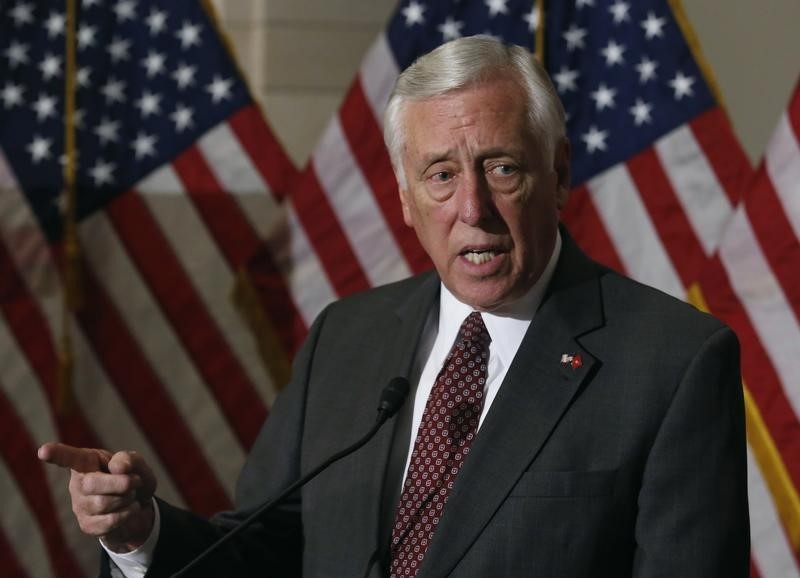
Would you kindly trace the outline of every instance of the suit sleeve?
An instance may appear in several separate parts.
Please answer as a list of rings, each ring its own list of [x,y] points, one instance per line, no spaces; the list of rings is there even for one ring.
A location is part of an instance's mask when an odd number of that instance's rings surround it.
[[[176,572],[254,510],[258,505],[274,496],[300,476],[299,464],[305,408],[306,389],[314,352],[326,312],[322,312],[315,322],[293,365],[293,378],[281,393],[270,411],[270,415],[251,450],[238,482],[235,511],[221,513],[208,520],[159,500],[161,516],[161,533],[146,578],[167,577]],[[302,575],[302,530],[299,492],[268,514],[262,522],[256,523],[206,560],[196,575],[245,577],[250,576],[295,577]],[[106,555],[101,562],[101,576],[108,576],[109,567]]]
[[[738,343],[732,331],[722,327],[708,338],[689,364],[677,387],[649,454],[643,474],[635,532],[636,546],[633,576],[638,578],[671,577],[696,578],[746,578],[749,574],[749,524],[747,499],[746,446]]]

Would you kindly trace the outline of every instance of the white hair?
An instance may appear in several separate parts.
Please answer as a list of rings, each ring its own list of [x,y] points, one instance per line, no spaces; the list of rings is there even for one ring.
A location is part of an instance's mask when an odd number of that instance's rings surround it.
[[[510,77],[517,80],[527,95],[527,114],[532,134],[538,138],[546,153],[552,158],[558,143],[566,137],[564,109],[544,68],[525,48],[513,45],[509,46],[489,36],[479,35],[453,40],[420,57],[398,77],[384,114],[384,138],[398,182],[402,189],[407,185],[401,158],[404,141],[403,113],[406,102],[424,100],[467,88],[500,76]]]

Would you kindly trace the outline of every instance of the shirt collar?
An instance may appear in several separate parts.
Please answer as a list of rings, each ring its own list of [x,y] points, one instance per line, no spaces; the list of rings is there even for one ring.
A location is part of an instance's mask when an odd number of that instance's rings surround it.
[[[496,353],[505,368],[510,365],[539,306],[552,277],[560,254],[562,243],[560,231],[557,231],[556,241],[548,263],[537,281],[524,296],[500,310],[481,314],[492,341],[492,354]],[[461,323],[474,309],[459,300],[441,283],[439,323],[438,332],[448,350],[457,337]]]

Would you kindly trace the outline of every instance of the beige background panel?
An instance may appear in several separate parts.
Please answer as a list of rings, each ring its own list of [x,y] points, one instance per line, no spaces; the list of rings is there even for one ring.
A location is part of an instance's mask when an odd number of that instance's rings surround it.
[[[797,81],[800,70],[800,0],[683,0],[684,8],[696,31],[705,54],[718,81],[723,98],[736,130],[751,160],[758,162]]]
[[[393,0],[214,0],[256,97],[262,102],[267,116],[290,155],[299,166],[303,166],[327,123],[354,77],[364,53],[386,22],[397,3]],[[800,0],[684,0],[683,5],[716,78],[736,131],[751,159],[758,162],[800,71],[800,34],[796,31],[800,17]]]
[[[295,89],[299,92],[334,89],[341,95],[353,79],[360,62],[375,38],[377,33],[375,27],[313,22],[299,22],[280,25],[267,24],[266,31],[268,40],[264,64],[268,73],[266,83],[267,91],[274,89]],[[298,38],[302,38],[301,44],[297,43]]]

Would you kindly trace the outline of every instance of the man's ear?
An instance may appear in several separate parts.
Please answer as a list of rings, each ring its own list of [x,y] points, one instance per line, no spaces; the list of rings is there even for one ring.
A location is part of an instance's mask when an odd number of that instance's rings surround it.
[[[407,226],[413,228],[414,224],[412,213],[410,206],[409,192],[407,188],[399,188],[399,197],[401,205],[404,222]]]
[[[568,139],[565,137],[560,140],[556,147],[554,158],[554,167],[557,177],[556,190],[557,188],[557,206],[559,210],[563,210],[568,200],[571,186],[571,147]]]

